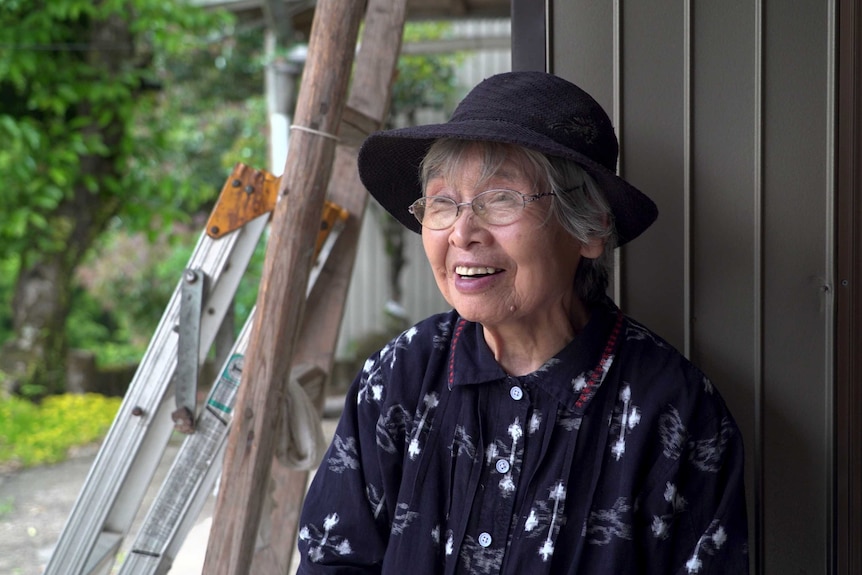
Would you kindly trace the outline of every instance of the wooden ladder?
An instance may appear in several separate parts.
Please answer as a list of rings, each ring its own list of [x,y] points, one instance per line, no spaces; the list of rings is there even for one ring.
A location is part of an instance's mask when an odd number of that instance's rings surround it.
[[[290,150],[282,179],[282,192],[291,200],[277,203],[258,300],[259,313],[250,340],[242,386],[237,399],[237,419],[230,433],[204,567],[204,574],[287,573],[295,543],[297,523],[309,473],[286,468],[273,458],[274,439],[272,430],[277,428],[283,387],[292,365],[310,365],[330,374],[358,241],[358,234],[368,194],[359,181],[356,166],[357,147],[366,134],[381,126],[388,110],[406,14],[406,0],[369,0],[364,10],[364,30],[357,54],[355,50],[363,3],[351,0],[319,0],[309,42],[309,53],[295,111]],[[351,214],[341,237],[319,279],[327,287],[306,299],[304,290],[319,216],[326,196]],[[269,541],[255,550],[263,503],[272,476],[275,503],[270,514]],[[353,66],[353,77],[345,107],[344,99]],[[322,411],[323,397],[317,397],[318,409]],[[330,135],[338,133],[338,145]]]

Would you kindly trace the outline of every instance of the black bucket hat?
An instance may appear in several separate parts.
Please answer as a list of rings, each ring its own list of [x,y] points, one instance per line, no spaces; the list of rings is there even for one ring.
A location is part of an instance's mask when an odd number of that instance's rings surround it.
[[[592,176],[606,197],[614,216],[619,246],[633,239],[653,223],[657,216],[657,209],[652,200],[616,174],[618,142],[610,119],[598,103],[587,93],[567,80],[551,74],[535,71],[518,71],[495,75],[482,81],[461,101],[448,122],[374,132],[368,136],[359,150],[358,163],[360,179],[375,199],[404,226],[415,232],[421,232],[421,226],[407,209],[421,195],[420,164],[433,142],[441,138],[508,143],[577,162]]]

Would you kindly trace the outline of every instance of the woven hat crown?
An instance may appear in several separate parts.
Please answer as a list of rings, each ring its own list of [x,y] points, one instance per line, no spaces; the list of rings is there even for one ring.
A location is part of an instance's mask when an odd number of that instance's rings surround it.
[[[575,85],[561,78],[543,73],[498,74],[483,81],[472,90],[458,106],[449,120],[449,125],[464,122],[484,121],[511,125],[511,138],[517,138],[520,131],[525,131],[522,135],[524,145],[531,148],[538,147],[534,136],[539,133],[562,147],[591,159],[611,171],[615,171],[618,154],[618,143],[611,121],[600,105],[587,93]],[[545,151],[559,156],[560,150],[553,149],[544,143]]]
[[[361,181],[378,202],[403,225],[414,232],[421,232],[421,226],[407,208],[422,194],[421,163],[434,141],[444,138],[511,144],[577,163],[591,176],[607,200],[612,212],[618,245],[622,245],[641,234],[657,218],[657,208],[649,198],[616,174],[618,143],[611,121],[599,104],[581,88],[558,76],[538,71],[516,71],[491,76],[473,88],[447,122],[379,131],[368,136],[358,152],[358,168]]]

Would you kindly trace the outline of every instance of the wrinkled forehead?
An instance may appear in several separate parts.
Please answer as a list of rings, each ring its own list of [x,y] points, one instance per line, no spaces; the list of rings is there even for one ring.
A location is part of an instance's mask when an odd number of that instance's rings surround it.
[[[492,179],[498,180],[525,181],[531,182],[533,191],[543,191],[547,184],[541,164],[546,161],[540,153],[531,151],[515,145],[493,142],[450,139],[441,139],[434,142],[423,160],[420,170],[423,191],[430,180],[442,178],[447,185],[454,185],[467,167],[468,163],[472,163],[479,159],[479,170],[475,184],[478,188]]]

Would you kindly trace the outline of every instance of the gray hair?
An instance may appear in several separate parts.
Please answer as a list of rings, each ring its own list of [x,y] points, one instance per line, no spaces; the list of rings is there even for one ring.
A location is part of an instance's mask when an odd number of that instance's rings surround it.
[[[602,254],[594,259],[582,258],[574,279],[575,292],[585,303],[592,304],[604,298],[608,287],[616,239],[612,212],[604,196],[593,179],[575,162],[547,155],[515,145],[495,142],[443,139],[435,140],[419,167],[423,191],[430,179],[438,177],[451,181],[462,166],[465,152],[478,149],[484,154],[479,184],[493,177],[507,161],[512,162],[533,181],[533,193],[555,192],[550,212],[572,236],[585,245],[596,238],[604,243]]]

